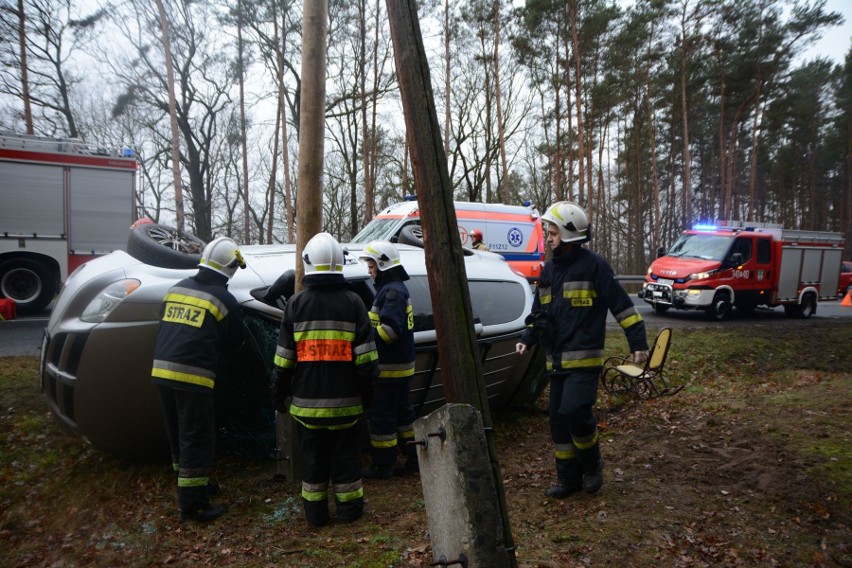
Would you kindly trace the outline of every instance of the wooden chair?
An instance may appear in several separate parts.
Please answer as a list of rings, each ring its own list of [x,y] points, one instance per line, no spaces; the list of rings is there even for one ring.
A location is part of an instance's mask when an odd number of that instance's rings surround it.
[[[673,387],[664,375],[664,367],[671,340],[672,328],[663,328],[659,332],[650,350],[649,357],[643,367],[632,363],[630,356],[624,357],[614,356],[605,360],[600,382],[610,395],[634,397],[642,400],[662,396],[669,396],[675,394],[684,388],[684,385]]]

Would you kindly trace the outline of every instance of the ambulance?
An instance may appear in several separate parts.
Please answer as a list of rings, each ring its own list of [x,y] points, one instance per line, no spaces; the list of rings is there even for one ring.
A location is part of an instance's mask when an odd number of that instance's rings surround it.
[[[454,202],[460,239],[463,247],[468,248],[472,247],[471,231],[478,229],[483,232],[483,241],[491,252],[502,256],[514,270],[532,282],[537,281],[545,255],[544,236],[539,212],[527,202],[522,206],[465,202]],[[375,240],[384,240],[423,247],[418,203],[414,198],[391,205],[382,211],[352,239],[353,243],[363,244]]]

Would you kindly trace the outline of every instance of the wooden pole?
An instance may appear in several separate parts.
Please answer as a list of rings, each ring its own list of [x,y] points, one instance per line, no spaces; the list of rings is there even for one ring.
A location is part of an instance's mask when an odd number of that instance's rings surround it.
[[[447,401],[470,404],[481,413],[486,432],[490,432],[491,419],[472,313],[461,244],[453,202],[453,193],[437,116],[429,69],[418,20],[415,0],[386,0],[397,73],[401,91],[406,128],[411,144],[415,188],[420,208],[427,271],[432,300],[442,380]],[[499,507],[503,525],[503,542],[511,566],[517,566],[502,481],[493,436],[487,435],[489,457],[499,497]]]

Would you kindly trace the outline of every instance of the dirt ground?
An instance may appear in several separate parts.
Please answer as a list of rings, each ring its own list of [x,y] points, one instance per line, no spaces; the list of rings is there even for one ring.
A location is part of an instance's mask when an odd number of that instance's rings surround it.
[[[849,426],[852,415],[852,325],[804,324],[791,329],[755,328],[750,333],[678,329],[667,366],[688,388],[674,396],[638,403],[601,396],[597,411],[603,439],[606,481],[598,495],[577,494],[561,501],[544,497],[544,491],[553,481],[552,446],[548,436],[545,393],[535,408],[497,413],[493,421],[518,565],[525,568],[633,566],[678,567],[753,566],[852,567],[852,434]],[[163,464],[131,463],[100,454],[65,436],[49,421],[36,389],[28,381],[9,391],[8,360],[0,360],[0,434],[6,456],[0,460],[0,566],[173,566],[424,567],[433,562],[420,480],[417,476],[365,483],[367,514],[360,522],[312,530],[302,519],[298,492],[271,480],[273,465],[232,455],[221,455],[217,467],[229,513],[212,526],[179,522],[174,515],[173,481]],[[34,361],[19,359],[23,375],[32,381]]]

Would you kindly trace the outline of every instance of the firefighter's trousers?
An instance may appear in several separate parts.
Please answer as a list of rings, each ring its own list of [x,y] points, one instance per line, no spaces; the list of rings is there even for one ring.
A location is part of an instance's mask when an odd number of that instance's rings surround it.
[[[552,373],[550,379],[549,420],[552,439],[557,448],[574,445],[576,449],[576,457],[581,458],[584,451],[590,449],[597,444],[597,420],[593,410],[597,397],[599,367],[592,370],[581,370],[564,373]]]
[[[173,466],[177,470],[178,500],[181,513],[209,507],[208,485],[214,461],[215,451],[215,411],[213,391],[194,391],[157,385],[171,453]]]
[[[417,417],[410,401],[410,378],[390,381],[376,381],[373,400],[368,412],[372,462],[375,467],[393,466],[399,452],[407,458],[416,459],[416,448],[406,442],[414,440],[413,423]]]
[[[315,526],[323,526],[329,521],[328,491],[329,481],[331,481],[339,522],[347,522],[359,518],[363,513],[364,502],[361,475],[362,464],[359,443],[361,430],[357,424],[343,429],[310,428],[296,421],[301,461],[302,493],[305,515],[308,522]]]

